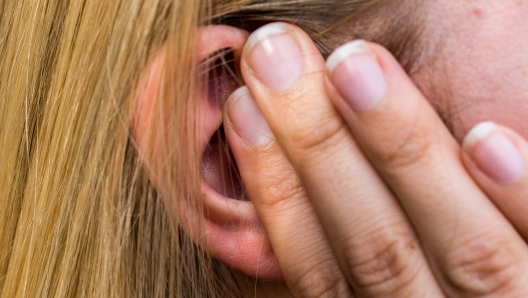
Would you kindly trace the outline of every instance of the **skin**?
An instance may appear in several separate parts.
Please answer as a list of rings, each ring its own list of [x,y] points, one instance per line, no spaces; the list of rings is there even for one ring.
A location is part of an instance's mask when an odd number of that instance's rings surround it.
[[[528,277],[528,222],[525,218],[528,206],[523,200],[528,196],[528,174],[513,183],[499,183],[474,162],[483,145],[460,145],[468,131],[477,123],[488,119],[502,125],[497,129],[519,150],[524,162],[528,165],[528,127],[524,125],[528,110],[521,107],[527,98],[528,40],[520,37],[528,30],[528,5],[521,1],[436,1],[427,3],[426,29],[431,51],[430,59],[409,79],[391,55],[379,45],[369,44],[373,56],[382,69],[388,88],[380,105],[372,111],[356,113],[345,104],[342,94],[334,85],[336,78],[325,70],[325,62],[307,35],[297,28],[289,25],[289,32],[301,48],[304,66],[303,75],[296,83],[285,90],[275,91],[262,83],[252,66],[253,47],[246,45],[240,55],[240,66],[244,81],[273,133],[268,142],[255,144],[247,140],[233,120],[239,97],[234,94],[227,100],[223,113],[224,129],[252,203],[240,202],[232,204],[239,214],[224,209],[225,218],[244,218],[246,222],[261,221],[269,240],[258,230],[248,235],[243,226],[233,234],[231,229],[216,233],[213,229],[222,226],[212,222],[208,232],[211,252],[229,265],[251,275],[256,275],[271,279],[277,279],[276,261],[289,290],[270,296],[335,297],[355,295],[359,297],[489,297],[525,297]],[[221,123],[221,109],[200,109],[215,121],[202,125],[209,137]],[[259,283],[258,292],[283,291],[277,284]],[[267,241],[271,242],[273,254],[251,253],[251,247],[267,247]],[[245,243],[239,255],[225,243]],[[238,52],[238,41],[227,44]],[[243,240],[227,241],[231,236]],[[395,152],[394,144],[402,144]],[[203,147],[209,138],[204,136]]]
[[[335,82],[337,78],[325,70],[325,62],[305,33],[288,24],[288,33],[298,44],[303,55],[304,74],[291,86],[278,90],[269,86],[254,68],[254,45],[245,46],[241,60],[241,70],[251,96],[260,109],[274,136],[264,143],[250,141],[233,120],[240,93],[227,101],[224,118],[227,136],[246,186],[269,237],[291,293],[302,297],[349,296],[352,290],[357,297],[520,297],[528,295],[525,284],[528,279],[528,222],[523,215],[527,210],[524,200],[528,193],[528,174],[508,183],[495,179],[478,164],[477,155],[484,143],[459,145],[469,129],[482,120],[491,120],[501,124],[494,133],[508,139],[518,151],[526,166],[528,159],[528,128],[522,125],[528,111],[522,108],[527,92],[524,82],[528,65],[527,42],[520,37],[527,27],[522,17],[527,15],[526,5],[518,1],[475,1],[447,6],[439,1],[430,5],[444,5],[442,12],[452,16],[442,23],[441,30],[460,23],[456,32],[442,38],[443,46],[438,56],[410,80],[389,52],[377,45],[369,44],[371,55],[379,65],[387,82],[387,89],[380,104],[367,111],[355,111],[348,106]],[[444,125],[437,112],[444,116],[451,131]],[[395,152],[393,144],[401,144]],[[278,184],[276,177],[285,177]]]
[[[423,10],[430,12],[426,22],[431,25],[425,31],[437,41],[436,49],[432,51],[434,59],[412,78],[446,121],[457,140],[461,141],[470,128],[482,121],[491,120],[509,127],[528,139],[528,128],[525,124],[527,109],[519,109],[528,99],[528,54],[528,39],[519,37],[524,36],[528,30],[526,19],[528,15],[528,3],[519,0],[491,1],[432,1]]]

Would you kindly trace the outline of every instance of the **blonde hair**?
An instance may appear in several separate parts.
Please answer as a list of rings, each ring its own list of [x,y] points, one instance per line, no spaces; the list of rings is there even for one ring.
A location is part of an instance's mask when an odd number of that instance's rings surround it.
[[[391,1],[367,0],[329,1],[317,0],[273,1],[229,0],[206,1],[192,0],[122,0],[104,1],[74,0],[5,0],[0,2],[0,160],[0,297],[215,297],[242,296],[242,292],[233,272],[196,245],[179,227],[178,222],[196,223],[173,212],[180,203],[163,201],[148,178],[130,132],[136,87],[142,71],[163,44],[167,45],[167,65],[176,65],[175,69],[165,71],[164,82],[156,107],[157,112],[169,109],[174,117],[166,122],[170,138],[163,132],[155,132],[155,145],[167,150],[169,174],[166,178],[174,187],[168,191],[191,208],[200,209],[199,171],[200,157],[195,144],[196,135],[195,107],[192,100],[198,86],[189,77],[196,77],[193,40],[198,24],[225,23],[252,30],[263,23],[279,20],[297,23],[312,35],[326,55],[337,43],[336,35],[324,34],[337,28],[336,24],[351,22],[359,24],[369,16],[379,17],[379,6]],[[364,28],[355,32],[365,32],[365,37],[389,45],[396,37],[384,43],[382,34]],[[398,34],[398,39],[412,31],[407,25]],[[392,51],[404,53],[405,46]]]

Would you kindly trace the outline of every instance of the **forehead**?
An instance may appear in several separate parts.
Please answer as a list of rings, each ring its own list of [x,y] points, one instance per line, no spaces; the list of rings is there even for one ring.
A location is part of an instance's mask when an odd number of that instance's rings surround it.
[[[516,130],[528,138],[528,129],[524,123],[528,115],[528,38],[524,38],[528,32],[528,2],[520,0],[500,0],[448,1],[436,0],[429,3],[426,10],[428,14],[428,32],[423,38],[429,38],[438,42],[432,45],[434,59],[415,74],[413,78],[438,110],[459,141],[472,126],[481,121],[490,120],[506,125]]]

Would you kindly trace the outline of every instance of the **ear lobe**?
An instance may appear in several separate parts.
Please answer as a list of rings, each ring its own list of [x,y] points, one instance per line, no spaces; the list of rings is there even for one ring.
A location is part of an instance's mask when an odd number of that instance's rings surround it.
[[[251,202],[222,202],[226,198],[215,198],[215,194],[206,190],[205,193],[209,193],[204,204],[209,209],[205,211],[205,224],[209,251],[217,258],[231,267],[251,276],[258,277],[259,279],[274,280],[282,280],[282,274],[278,262],[272,249],[271,244]]]
[[[263,279],[280,280],[282,275],[270,243],[251,201],[241,198],[245,193],[243,186],[236,176],[236,170],[232,171],[228,167],[237,167],[226,151],[225,137],[222,143],[222,114],[223,104],[230,94],[239,87],[234,69],[220,65],[220,68],[213,67],[207,71],[208,75],[200,76],[198,86],[202,86],[196,101],[197,105],[199,133],[198,145],[203,155],[201,167],[202,171],[200,184],[202,195],[207,248],[211,254],[231,267],[249,275]],[[144,71],[139,83],[133,120],[132,131],[139,150],[145,152],[148,146],[146,139],[148,123],[161,81],[163,70],[165,58],[165,51],[163,47]],[[197,38],[197,65],[209,60],[214,61],[215,53],[221,61],[225,61],[224,53],[232,53],[232,67],[237,68],[241,51],[249,34],[245,31],[230,26],[216,25],[199,28]],[[156,176],[165,158],[157,152],[153,154],[145,154],[143,158],[150,178],[160,193],[166,193],[162,189],[169,186],[162,184],[167,180]],[[187,232],[195,237],[196,242],[200,243],[204,240],[192,228],[183,226]],[[181,205],[181,211],[187,213],[196,211]],[[171,152],[170,147],[158,152]],[[190,215],[194,219],[200,216]],[[176,200],[172,197],[165,200]]]

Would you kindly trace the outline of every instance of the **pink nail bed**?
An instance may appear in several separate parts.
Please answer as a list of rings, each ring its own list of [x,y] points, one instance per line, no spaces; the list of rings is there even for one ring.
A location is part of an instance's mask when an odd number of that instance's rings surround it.
[[[512,184],[520,180],[524,173],[524,161],[517,147],[505,134],[501,132],[497,125],[491,122],[483,122],[474,127],[468,134],[464,141],[464,146],[473,160],[477,165],[487,176],[500,183],[508,184]]]
[[[348,43],[337,49],[327,60],[327,68],[330,78],[337,89],[353,110],[357,112],[364,112],[372,109],[382,101],[387,89],[387,83],[383,72],[378,62],[373,56],[367,43],[361,39]]]
[[[241,87],[231,95],[234,99],[230,107],[230,112],[229,114],[232,122],[235,128],[242,138],[252,145],[257,146],[263,145],[269,143],[274,137],[261,111],[247,87]]]
[[[303,57],[299,46],[290,34],[286,25],[279,23],[274,23],[266,26],[259,29],[252,34],[248,40],[247,47],[252,51],[248,61],[257,78],[266,86],[271,89],[277,91],[281,91],[289,89],[294,86],[302,74],[304,65]]]

